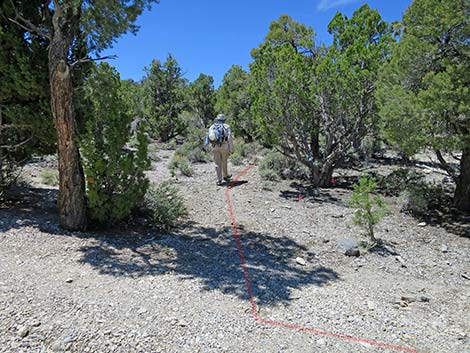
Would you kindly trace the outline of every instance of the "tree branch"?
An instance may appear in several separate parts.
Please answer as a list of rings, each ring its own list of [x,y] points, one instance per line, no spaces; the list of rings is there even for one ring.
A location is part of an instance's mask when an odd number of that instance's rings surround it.
[[[32,136],[27,139],[17,144],[13,145],[6,145],[0,146],[0,148],[11,149],[15,149],[21,146],[26,144],[30,141],[31,141],[33,137]]]
[[[43,30],[39,27],[33,24],[33,23],[21,16],[17,9],[12,0],[10,0],[11,5],[15,13],[15,18],[8,18],[11,22],[15,24],[21,28],[29,32],[35,33],[48,39],[51,40],[51,34]]]
[[[106,56],[94,58],[87,58],[89,57],[82,58],[74,62],[69,66],[73,67],[78,64],[92,61],[96,61],[110,59],[116,59],[117,57],[117,55],[108,55],[110,56]]]
[[[440,150],[436,149],[435,152],[438,159],[442,167],[449,175],[456,183],[459,179],[455,171],[444,159]]]

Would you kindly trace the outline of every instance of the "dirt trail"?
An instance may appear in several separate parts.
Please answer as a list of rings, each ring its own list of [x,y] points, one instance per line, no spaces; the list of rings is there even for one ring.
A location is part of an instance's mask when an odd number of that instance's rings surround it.
[[[55,227],[56,215],[50,211],[34,212],[28,208],[0,209],[0,339],[0,351],[5,352],[310,352],[388,352],[392,350],[259,323],[253,319],[225,198],[225,188],[216,187],[213,166],[209,164],[195,165],[195,177],[179,177],[176,181],[182,191],[189,209],[188,219],[180,229],[168,234],[155,233],[141,234],[129,229],[83,234],[65,232]],[[365,254],[357,258],[345,256],[336,250],[336,241],[345,237],[361,238],[360,231],[350,222],[351,212],[345,203],[350,191],[343,189],[324,189],[317,195],[305,195],[300,203],[297,196],[306,190],[286,180],[270,186],[260,179],[256,167],[232,189],[231,198],[259,317],[263,318],[412,348],[420,352],[467,352],[470,345],[470,320],[464,313],[470,311],[470,281],[462,277],[461,273],[470,273],[470,242],[438,227],[420,227],[416,220],[396,212],[385,219],[377,234],[391,245],[375,253]],[[169,176],[164,169],[166,158],[155,165],[156,172],[148,173],[153,182]],[[55,196],[38,190],[38,199]],[[25,338],[19,336],[22,326],[30,329]],[[234,175],[245,168],[241,166],[231,168]],[[442,244],[448,246],[448,251],[442,252]]]

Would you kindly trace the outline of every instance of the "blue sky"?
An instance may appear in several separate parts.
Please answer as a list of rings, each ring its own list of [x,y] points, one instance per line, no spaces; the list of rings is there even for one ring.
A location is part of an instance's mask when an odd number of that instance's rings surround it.
[[[283,14],[288,14],[295,20],[313,27],[317,35],[317,43],[331,43],[331,38],[327,31],[327,26],[337,10],[349,16],[362,4],[367,3],[373,8],[378,9],[383,18],[389,21],[400,20],[407,7],[411,4],[411,0],[372,0],[368,1],[348,0],[240,0],[236,1],[216,0],[160,0],[159,4],[153,5],[152,10],[142,14],[137,23],[141,26],[138,35],[126,34],[119,38],[113,47],[102,54],[106,55],[115,54],[118,58],[109,62],[118,68],[122,79],[140,80],[144,75],[143,67],[150,65],[152,59],[165,60],[168,53],[172,53],[182,68],[186,78],[191,81],[198,77],[201,72],[214,77],[216,86],[220,84],[224,74],[233,63],[247,68],[251,60],[250,51],[262,42],[269,29],[269,24]]]

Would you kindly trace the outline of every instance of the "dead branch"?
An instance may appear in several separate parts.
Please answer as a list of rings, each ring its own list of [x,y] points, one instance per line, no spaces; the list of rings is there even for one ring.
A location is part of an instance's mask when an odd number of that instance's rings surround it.
[[[15,13],[15,18],[8,18],[11,22],[15,24],[21,28],[29,32],[38,34],[38,35],[42,36],[51,40],[51,34],[46,31],[35,25],[30,21],[22,16],[17,9],[12,0],[10,0],[11,5]]]
[[[110,59],[116,59],[117,57],[117,55],[108,55],[110,56],[106,56],[94,58],[90,58],[88,57],[77,60],[71,64],[71,67],[73,67],[78,64],[92,61],[96,61]]]

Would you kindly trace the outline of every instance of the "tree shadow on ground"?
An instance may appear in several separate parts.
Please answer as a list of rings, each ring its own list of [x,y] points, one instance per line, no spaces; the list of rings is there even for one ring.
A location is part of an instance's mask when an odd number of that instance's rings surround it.
[[[438,209],[434,209],[424,214],[418,215],[410,215],[419,221],[423,221],[428,224],[432,226],[436,226],[444,228],[448,232],[466,238],[470,238],[470,215],[461,212],[451,207],[441,207]]]
[[[280,190],[280,196],[286,200],[297,201],[299,200],[299,195],[301,195],[301,199],[312,203],[321,204],[327,203],[336,205],[341,207],[345,207],[347,206],[342,197],[345,193],[341,190],[335,190],[332,188],[317,188],[311,185],[297,182],[293,182],[290,184],[291,190]]]
[[[241,298],[248,299],[236,241],[229,226],[219,229],[191,225],[182,232],[163,235],[148,235],[147,239],[141,239],[133,242],[128,239],[123,240],[113,236],[97,239],[96,244],[79,248],[83,255],[80,261],[97,269],[101,274],[133,277],[161,275],[170,273],[186,279],[200,280],[204,290],[218,290],[224,293],[235,295]],[[260,304],[286,302],[290,300],[291,291],[308,285],[322,286],[339,278],[335,271],[319,265],[300,266],[294,260],[301,253],[308,257],[308,251],[305,247],[286,237],[275,237],[268,234],[249,232],[241,232],[241,242],[254,296]]]

